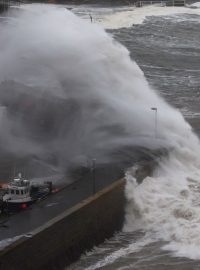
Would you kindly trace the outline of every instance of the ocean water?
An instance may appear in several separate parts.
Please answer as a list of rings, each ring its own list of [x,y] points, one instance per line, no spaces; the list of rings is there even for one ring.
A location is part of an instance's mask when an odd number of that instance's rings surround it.
[[[122,270],[135,269],[181,269],[200,269],[200,184],[199,166],[196,162],[192,153],[189,149],[191,145],[182,144],[178,146],[180,153],[171,153],[168,159],[161,161],[159,167],[155,171],[152,177],[146,177],[140,185],[134,177],[134,166],[126,174],[127,183],[126,188],[127,203],[126,210],[126,219],[123,231],[86,254],[82,256],[80,260],[66,269],[91,269],[118,269]],[[179,110],[187,122],[191,123],[194,133],[200,135],[200,38],[199,32],[200,22],[200,16],[199,3],[195,3],[196,9],[185,8],[147,7],[136,9],[132,7],[128,10],[119,12],[114,10],[112,14],[107,14],[100,19],[98,14],[96,22],[102,24],[112,36],[129,50],[131,58],[137,63],[143,72],[150,86],[171,105]],[[159,116],[162,107],[158,107],[158,130],[162,129],[162,121]],[[179,125],[175,117],[170,120]],[[94,22],[96,14],[99,10],[94,10]]]

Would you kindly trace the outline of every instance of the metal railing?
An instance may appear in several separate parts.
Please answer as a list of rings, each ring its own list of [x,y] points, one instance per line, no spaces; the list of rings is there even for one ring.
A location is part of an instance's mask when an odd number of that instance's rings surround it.
[[[152,0],[150,1],[148,0],[144,1],[136,1],[135,4],[136,7],[142,7],[148,5],[152,5],[167,6],[185,6],[185,0],[162,0],[164,1]]]

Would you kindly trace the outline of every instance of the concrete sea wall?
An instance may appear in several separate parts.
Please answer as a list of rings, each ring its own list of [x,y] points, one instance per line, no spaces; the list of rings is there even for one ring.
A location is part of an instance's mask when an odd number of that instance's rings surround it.
[[[113,184],[97,193],[93,196],[72,207],[53,219],[33,231],[30,235],[24,236],[0,252],[0,270],[18,270],[24,269],[28,270],[55,269],[60,269],[78,259],[83,252],[90,249],[95,245],[97,245],[113,235],[115,231],[119,231],[122,227],[124,219],[125,198],[124,191],[125,180],[121,179]]]

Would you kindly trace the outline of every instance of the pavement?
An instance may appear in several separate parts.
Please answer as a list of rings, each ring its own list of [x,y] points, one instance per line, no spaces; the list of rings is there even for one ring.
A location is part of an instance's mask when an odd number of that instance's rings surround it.
[[[28,235],[31,231],[45,223],[61,213],[65,210],[71,207],[85,199],[94,194],[94,192],[100,190],[120,178],[119,171],[116,170],[116,175],[111,175],[111,171],[102,169],[95,176],[90,172],[75,182],[64,187],[56,193],[50,195],[45,199],[36,203],[30,207],[22,211],[12,215],[10,215],[8,219],[4,223],[0,223],[0,250],[5,246],[5,242],[12,242],[11,238],[22,235]]]

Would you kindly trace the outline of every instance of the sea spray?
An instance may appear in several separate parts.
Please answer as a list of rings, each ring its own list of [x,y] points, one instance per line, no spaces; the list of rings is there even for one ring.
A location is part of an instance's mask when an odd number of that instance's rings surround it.
[[[63,8],[37,5],[28,5],[20,9],[14,16],[15,20],[0,26],[1,33],[0,40],[0,75],[1,131],[1,149],[19,157],[28,155],[47,163],[52,163],[60,168],[65,168],[71,160],[80,160],[80,157],[96,157],[100,160],[109,160],[111,152],[121,147],[135,146],[152,150],[163,148],[169,149],[169,155],[161,159],[152,176],[144,179],[139,185],[130,171],[127,175],[127,185],[126,192],[128,200],[126,224],[123,229],[131,231],[140,227],[158,238],[170,242],[166,248],[176,251],[180,255],[188,255],[188,248],[192,246],[197,251],[191,253],[198,258],[199,234],[198,223],[200,218],[198,190],[200,185],[199,180],[200,149],[198,138],[192,133],[192,129],[179,112],[164,102],[149,86],[142,72],[135,62],[131,61],[128,51],[121,45],[115,41],[100,27],[82,20]],[[151,107],[157,107],[158,133],[155,137],[155,115]]]
[[[138,184],[133,171],[127,172],[127,177],[126,194],[128,203],[126,211],[126,222],[124,227],[124,231],[130,231],[142,229],[149,233],[150,236],[168,243],[163,246],[163,249],[174,251],[174,255],[188,257],[194,259],[199,259],[200,255],[199,251],[200,239],[199,235],[200,231],[199,225],[200,217],[200,199],[199,195],[200,189],[200,177],[199,154],[198,156],[199,147],[197,143],[196,153],[190,148],[183,150],[178,148],[173,150],[168,157],[161,160],[152,177],[146,177],[141,184]]]
[[[0,25],[0,47],[1,51],[0,58],[0,100],[4,115],[1,125],[1,140],[0,145],[3,152],[8,152],[19,157],[33,156],[37,160],[55,165],[59,168],[67,168],[70,161],[93,157],[97,158],[99,162],[111,159],[110,153],[117,149],[129,146],[136,147],[142,146],[149,149],[172,148],[184,145],[185,141],[197,140],[191,131],[191,127],[185,122],[181,114],[163,101],[149,86],[141,70],[130,58],[128,50],[114,40],[100,27],[82,20],[63,7],[40,5],[24,5],[12,14],[13,18],[6,24]],[[154,112],[150,109],[155,106],[158,110],[158,135],[155,139]]]

